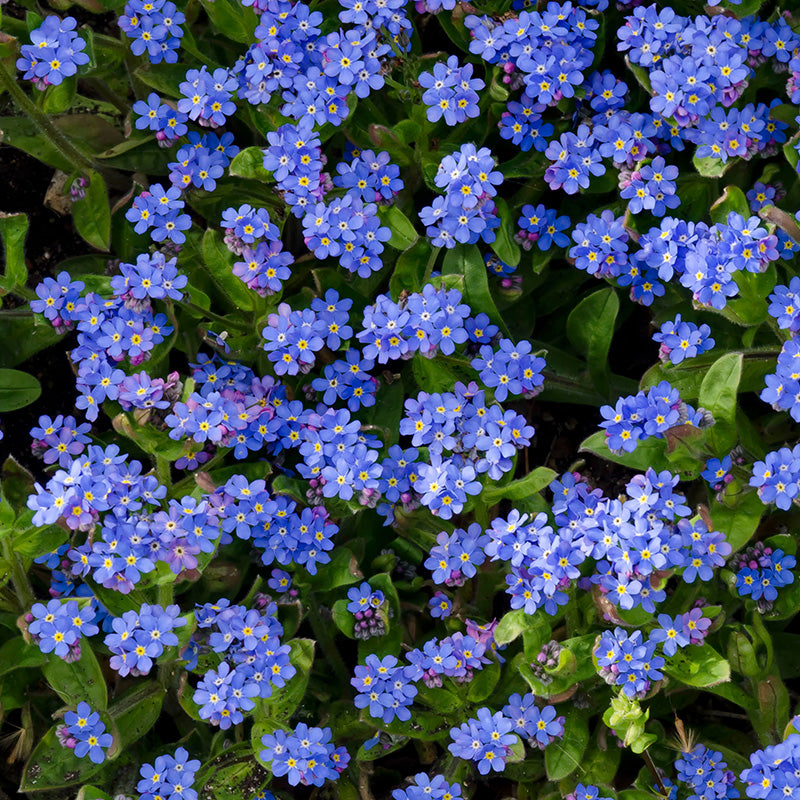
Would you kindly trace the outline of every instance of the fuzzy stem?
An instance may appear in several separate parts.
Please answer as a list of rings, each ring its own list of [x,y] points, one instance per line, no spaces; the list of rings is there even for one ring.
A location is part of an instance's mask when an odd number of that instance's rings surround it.
[[[14,587],[16,596],[23,612],[29,610],[35,601],[35,595],[29,579],[28,574],[20,558],[12,549],[9,538],[4,538],[2,544],[2,553],[4,560],[8,563],[11,574],[11,581]]]
[[[423,281],[423,285],[429,283],[432,273],[440,252],[440,248],[433,247],[431,254],[426,265]]]
[[[309,622],[315,637],[328,663],[332,668],[339,681],[347,685],[349,681],[348,671],[336,647],[328,627],[321,617],[319,604],[314,591],[309,591],[305,597],[309,607],[309,613],[306,618]]]
[[[19,86],[4,64],[0,61],[0,87],[6,90],[14,101],[35,125],[43,136],[79,171],[84,172],[94,171],[106,175],[108,170],[80,149],[52,123],[47,114],[40,109],[36,105]]]

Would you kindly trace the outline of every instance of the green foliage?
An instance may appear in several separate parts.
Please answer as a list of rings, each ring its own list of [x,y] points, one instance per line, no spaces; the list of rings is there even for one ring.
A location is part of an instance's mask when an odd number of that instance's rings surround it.
[[[35,377],[19,370],[7,369],[0,369],[0,412],[8,412],[13,411],[33,403],[41,395],[41,385]]]

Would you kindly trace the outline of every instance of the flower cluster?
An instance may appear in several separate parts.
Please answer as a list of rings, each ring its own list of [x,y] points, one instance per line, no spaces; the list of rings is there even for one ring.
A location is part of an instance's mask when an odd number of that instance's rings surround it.
[[[134,231],[140,235],[148,231],[155,242],[161,242],[166,239],[175,244],[183,244],[186,240],[185,231],[191,227],[191,217],[183,211],[185,203],[181,196],[181,189],[174,185],[166,189],[160,184],[151,184],[148,190],[144,191],[135,198],[131,207],[126,213],[126,219],[134,225]]]
[[[499,405],[486,406],[483,392],[473,382],[468,386],[458,383],[454,393],[419,393],[416,399],[410,398],[405,402],[405,413],[400,422],[400,432],[411,436],[414,447],[428,447],[430,461],[417,463],[418,478],[414,488],[420,495],[420,502],[445,520],[461,511],[469,496],[479,494],[482,488],[477,476],[486,472],[491,478],[499,477],[511,468],[515,451],[529,444],[534,432],[523,416],[511,411],[504,412]]]
[[[387,724],[396,718],[402,721],[408,721],[411,717],[410,707],[418,691],[415,683],[421,676],[421,670],[417,664],[401,665],[395,657],[390,655],[383,658],[372,654],[367,656],[364,665],[357,665],[350,683],[358,691],[354,703],[357,709],[367,709],[370,716],[382,720]]]
[[[478,116],[480,112],[478,105],[478,92],[485,87],[484,81],[479,78],[472,78],[473,67],[471,63],[460,67],[457,56],[450,56],[445,64],[437,63],[431,72],[422,72],[419,76],[419,84],[425,90],[422,96],[422,101],[427,107],[427,117],[430,122],[436,122],[443,117],[449,127]]]
[[[176,63],[178,58],[177,52],[184,32],[181,26],[185,21],[185,15],[177,9],[175,4],[169,0],[128,0],[118,21],[119,27],[131,41],[130,47],[133,54],[139,56],[146,53],[150,63],[157,64],[163,61],[170,64]]]
[[[784,741],[753,752],[750,756],[750,766],[742,771],[740,779],[746,786],[747,796],[757,798],[790,797],[800,791],[800,780],[797,774],[800,769],[800,734],[793,732],[788,735]],[[716,761],[722,763],[720,754],[714,754]]]
[[[420,293],[411,293],[402,304],[394,302],[386,295],[378,295],[375,304],[365,308],[361,330],[355,337],[364,344],[363,356],[383,364],[396,359],[409,359],[416,351],[430,358],[440,352],[446,355],[454,354],[456,345],[466,342],[469,335],[466,325],[471,310],[462,301],[462,295],[457,289],[448,290],[427,284]]]
[[[484,552],[489,540],[478,523],[472,523],[467,530],[457,528],[453,533],[441,532],[437,535],[437,543],[431,549],[424,566],[431,571],[434,583],[457,587],[477,574],[477,568],[484,563],[486,556]]]
[[[377,214],[377,206],[373,203],[364,203],[358,194],[348,193],[327,203],[323,201],[316,203],[303,218],[303,231],[305,243],[318,259],[337,257],[341,266],[362,278],[366,278],[383,267],[381,256],[385,244],[391,237],[391,230],[381,224]]]
[[[644,697],[650,689],[652,683],[662,679],[663,675],[660,671],[665,662],[663,658],[655,655],[657,643],[651,639],[644,642],[641,630],[635,630],[629,635],[623,628],[616,628],[614,632],[606,632],[601,638],[595,650],[594,656],[600,669],[600,673],[609,683],[621,686],[623,691],[630,697]]]
[[[506,760],[518,738],[513,734],[514,722],[501,712],[492,713],[491,709],[484,707],[478,709],[476,718],[471,718],[457,727],[450,728],[451,741],[448,748],[454,756],[476,762],[480,774],[485,775],[492,771],[500,772],[504,770]]]
[[[521,696],[515,693],[509,697],[508,703],[503,709],[503,715],[513,722],[513,732],[528,742],[531,747],[535,747],[541,750],[554,741],[563,737],[565,720],[563,716],[558,716],[554,707],[549,705],[538,707],[535,702],[535,697],[531,692]]]
[[[708,413],[702,409],[696,410],[681,400],[678,392],[665,380],[645,391],[640,391],[635,395],[619,398],[614,406],[606,405],[600,410],[604,420],[599,426],[605,430],[606,443],[611,451],[618,452],[634,452],[639,441],[652,437],[663,438],[665,432],[674,427],[684,425],[703,428],[713,423]]]
[[[476,670],[480,670],[491,661],[486,654],[497,648],[494,639],[494,626],[479,626],[467,619],[467,635],[457,632],[440,640],[435,637],[425,643],[422,649],[417,648],[409,652],[407,658],[419,671],[418,674],[427,687],[442,687],[444,677],[453,678],[458,684],[469,683],[472,679]]]
[[[451,728],[450,735],[452,740],[448,750],[455,756],[476,762],[479,771],[483,776],[492,771],[502,772],[512,747],[518,740],[518,736],[528,741],[530,745],[541,749],[564,736],[564,716],[558,716],[554,707],[547,705],[541,708],[536,706],[533,694],[513,694],[502,711],[493,713],[488,707],[479,708],[476,717],[469,719],[458,727]]]
[[[561,655],[564,649],[559,642],[552,640],[542,646],[534,661],[530,663],[530,669],[535,678],[545,685],[552,683],[553,677],[550,672],[557,669],[561,659]]]
[[[57,463],[61,468],[67,468],[73,463],[73,458],[84,452],[86,446],[91,440],[87,434],[91,429],[91,425],[87,423],[78,423],[72,415],[58,415],[53,419],[46,415],[42,415],[38,421],[38,425],[31,429],[30,434],[32,439],[31,448],[34,454],[40,456],[46,465]]]
[[[621,198],[629,200],[628,207],[630,213],[637,214],[645,210],[650,211],[656,217],[664,216],[666,210],[676,208],[680,203],[680,198],[676,192],[676,180],[679,172],[677,167],[666,165],[663,157],[657,156],[651,163],[640,166],[626,178],[621,181]]]
[[[106,758],[106,752],[113,742],[113,736],[106,732],[106,727],[98,712],[92,710],[87,702],[83,701],[78,703],[75,711],[67,711],[64,716],[64,725],[57,728],[57,737],[62,747],[72,749],[78,758],[89,757],[94,764],[102,764]]]
[[[269,315],[267,325],[262,331],[264,341],[263,348],[269,355],[269,359],[273,362],[276,374],[281,375],[287,374],[294,375],[301,371],[308,372],[315,363],[316,353],[324,347],[326,328],[323,321],[317,318],[313,309],[293,310],[287,303],[281,303],[278,308],[278,312]]]
[[[392,800],[461,800],[461,786],[457,783],[450,784],[443,776],[439,775],[430,776],[426,773],[417,773],[414,777],[412,782],[407,788],[394,790],[392,794]]]
[[[611,210],[607,209],[599,215],[589,214],[585,223],[578,223],[572,233],[572,239],[576,244],[569,251],[569,257],[573,259],[576,267],[600,278],[620,276],[627,262],[628,234],[624,226],[622,217],[616,218]]]
[[[708,800],[712,798],[737,798],[739,794],[735,786],[736,774],[728,769],[721,753],[708,750],[703,744],[698,744],[689,752],[682,752],[681,757],[674,761],[678,779],[686,784],[692,793],[688,795],[689,800]]]
[[[188,130],[186,123],[188,119],[187,115],[176,110],[166,103],[162,103],[160,97],[155,93],[150,93],[146,100],[139,100],[132,105],[132,112],[137,115],[135,126],[138,130],[149,130],[155,132],[157,141],[163,146],[169,146],[170,140],[178,138],[186,134]]]
[[[711,328],[706,324],[697,325],[689,321],[683,321],[678,313],[674,320],[665,322],[661,327],[660,331],[653,335],[653,340],[660,343],[659,356],[663,362],[669,361],[673,364],[678,364],[686,359],[693,358],[710,350],[714,347],[715,342],[711,335]]]
[[[296,673],[296,668],[290,662],[290,646],[280,644],[283,628],[277,618],[277,605],[273,603],[262,603],[263,609],[232,605],[224,598],[215,604],[207,603],[196,610],[198,632],[194,634],[193,640],[197,649],[224,655],[224,660],[216,667],[205,671],[193,694],[193,700],[199,706],[198,715],[224,730],[243,721],[243,713],[255,708],[255,698],[267,698],[272,695],[274,687],[283,687]]]
[[[691,645],[702,645],[713,620],[703,616],[702,611],[699,607],[674,618],[662,613],[658,617],[658,627],[650,632],[648,642],[654,642],[662,644],[662,649],[665,656],[674,656],[678,649]]]
[[[464,21],[471,34],[470,51],[491,64],[501,64],[504,72],[518,85],[525,86],[521,101],[536,105],[537,112],[541,113],[549,106],[554,106],[563,98],[572,98],[577,90],[585,82],[583,72],[589,68],[593,60],[592,47],[596,40],[597,21],[589,17],[584,9],[552,4],[544,12],[525,10],[502,22],[486,16],[468,15]]]
[[[597,571],[583,585],[597,584],[604,598],[612,604],[607,616],[614,619],[613,606],[629,609],[640,605],[652,614],[667,595],[663,587],[667,570],[680,569],[685,583],[710,580],[714,569],[721,567],[731,550],[722,533],[709,531],[701,519],[687,520],[691,512],[682,494],[674,490],[679,476],[650,469],[644,475],[636,475],[625,488],[628,499],[606,499],[599,490],[590,490],[578,475],[568,473],[551,485],[554,495],[553,511],[558,529],[556,539],[538,541],[529,551],[539,560],[532,585],[525,572],[507,579],[518,606],[536,609],[538,587],[556,585],[552,592],[569,583],[569,574],[586,556],[595,559]],[[566,602],[566,596],[560,590],[552,597],[556,603]]]
[[[162,655],[164,648],[178,645],[178,638],[174,630],[185,625],[187,620],[179,616],[180,610],[178,605],[170,605],[165,609],[158,605],[143,604],[138,612],[129,611],[111,621],[112,631],[105,636],[104,643],[112,654],[109,665],[123,677],[130,674],[136,676],[147,675],[158,657]]]
[[[757,602],[759,609],[762,613],[771,609],[778,596],[778,588],[794,583],[794,575],[791,570],[797,565],[794,555],[785,554],[782,549],[774,549],[760,541],[730,558],[729,566],[736,571],[736,590],[741,597],[748,597]]]
[[[342,162],[336,165],[337,174],[333,179],[333,184],[357,195],[366,203],[374,203],[383,205],[390,204],[392,200],[405,186],[400,174],[399,166],[391,163],[389,154],[383,150],[377,153],[371,150],[362,150],[349,164]]]
[[[123,593],[129,593],[144,574],[153,571],[156,561],[165,561],[175,573],[197,564],[194,555],[202,550],[209,552],[214,549],[213,541],[219,537],[217,525],[207,517],[205,501],[198,503],[192,498],[185,498],[182,504],[172,499],[169,513],[155,510],[167,491],[153,475],[143,475],[141,462],[128,461],[115,445],[104,448],[90,445],[88,457],[74,460],[68,470],[58,470],[44,488],[36,483],[36,493],[29,496],[28,507],[34,511],[33,523],[37,525],[53,524],[60,519],[71,530],[92,531],[103,513],[101,529],[94,538],[70,547],[66,554],[73,575],[83,577],[91,573],[94,582]],[[146,521],[153,510],[152,522]]]
[[[112,278],[113,298],[106,299],[93,292],[82,294],[85,287],[83,281],[72,281],[68,273],[62,272],[55,279],[47,278],[36,288],[37,298],[31,304],[32,310],[45,315],[59,331],[77,327],[77,345],[69,354],[77,366],[77,386],[81,392],[76,404],[92,422],[97,418],[100,404],[107,399],[144,408],[137,400],[158,402],[177,381],[177,376],[168,386],[163,379],[151,379],[142,372],[148,391],[137,392],[142,383],[115,367],[127,357],[132,365],[138,365],[149,359],[154,348],[173,332],[166,315],[153,310],[153,300],[180,300],[188,279],[177,271],[175,259],[168,259],[161,253],[139,255],[135,264],[120,263],[121,275]],[[64,439],[67,449],[59,449],[60,466],[67,468],[71,460],[68,455],[79,453]],[[133,392],[122,392],[125,385]]]
[[[75,75],[78,67],[89,63],[89,55],[83,51],[87,44],[75,31],[77,20],[69,16],[61,20],[55,14],[45,18],[41,25],[30,32],[31,44],[22,45],[16,64],[17,69],[24,72],[24,79],[33,81],[36,88],[43,91],[50,85],[60,85],[66,77]]]
[[[379,590],[373,590],[368,582],[362,582],[360,586],[349,589],[347,595],[348,599],[347,610],[353,614],[355,618],[354,636],[358,639],[367,639],[386,634],[386,619],[389,613],[389,608],[384,593]]]
[[[363,358],[358,348],[352,347],[346,351],[344,359],[338,359],[323,369],[323,377],[313,379],[311,386],[315,391],[323,392],[323,402],[329,406],[334,406],[338,399],[346,401],[349,410],[354,413],[363,407],[375,406],[375,397],[378,387],[378,380],[367,373],[374,367],[374,360],[370,358]]]
[[[493,198],[497,193],[496,187],[503,182],[503,174],[495,169],[495,161],[489,149],[485,147],[478,149],[472,144],[465,144],[456,152],[443,158],[438,167],[434,180],[436,186],[445,191],[444,196],[436,196],[432,205],[424,208],[418,214],[434,247],[454,248],[457,243],[474,244],[481,240],[489,244],[495,240],[495,230],[500,224]]]
[[[788,510],[796,499],[800,490],[800,444],[792,448],[784,447],[766,454],[764,461],[758,461],[753,464],[752,473],[749,484],[757,489],[758,496],[764,504],[774,503],[779,509]]]
[[[471,362],[471,366],[479,373],[481,381],[487,388],[493,389],[496,401],[502,402],[511,394],[530,398],[538,394],[544,381],[543,371],[546,360],[533,354],[531,345],[526,339],[517,343],[503,337],[498,343],[496,349],[488,345],[481,346],[478,357]]]
[[[189,760],[189,752],[183,747],[178,747],[173,755],[165,754],[157,756],[153,764],[146,763],[141,766],[139,771],[140,779],[136,787],[140,795],[140,800],[155,800],[159,798],[166,800],[197,800],[197,792],[193,787],[195,776],[200,766],[200,761],[196,759]]]
[[[776,411],[788,411],[791,417],[796,421],[800,421],[800,341],[793,338],[784,343],[778,356],[774,373],[770,373],[765,376],[765,387],[759,395],[764,402],[769,403]]]
[[[555,209],[548,209],[542,204],[535,206],[529,204],[522,207],[518,223],[520,229],[515,236],[516,241],[526,250],[530,250],[535,242],[540,251],[547,251],[554,245],[558,247],[566,247],[569,243],[569,236],[563,232],[570,227],[571,222],[569,217],[565,215],[559,216]]]
[[[100,631],[95,623],[96,611],[91,605],[80,606],[78,600],[69,600],[64,603],[59,599],[52,599],[47,604],[35,603],[26,617],[28,632],[43,653],[51,653],[68,662],[79,660],[81,652],[80,641],[83,636],[91,637]]]
[[[331,741],[332,733],[330,728],[309,727],[304,723],[300,723],[289,733],[279,729],[270,734],[265,734],[260,738],[264,748],[260,753],[261,760],[270,764],[271,772],[277,777],[285,776],[290,785],[321,786],[328,780],[336,780],[349,762],[349,755],[344,747],[337,748]]]

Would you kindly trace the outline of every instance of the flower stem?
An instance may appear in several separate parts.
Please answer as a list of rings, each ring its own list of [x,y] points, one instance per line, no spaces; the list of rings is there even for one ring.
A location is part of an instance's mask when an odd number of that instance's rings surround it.
[[[423,285],[429,283],[433,269],[440,253],[440,248],[433,247],[431,254],[426,265],[423,281]]]
[[[0,87],[6,90],[14,101],[39,130],[42,135],[46,138],[75,169],[82,172],[94,171],[105,175],[109,174],[107,168],[85,153],[51,122],[47,114],[40,109],[36,105],[19,86],[14,77],[0,60]]]
[[[319,604],[314,592],[310,591],[305,595],[309,608],[309,613],[307,617],[315,637],[327,662],[332,668],[338,680],[345,684],[349,684],[348,671],[331,635],[328,626],[321,616]]]
[[[10,537],[5,537],[2,543],[2,556],[9,566],[11,574],[11,581],[14,587],[16,596],[23,612],[29,610],[35,601],[35,595],[26,570],[19,556],[13,550],[10,543]]]

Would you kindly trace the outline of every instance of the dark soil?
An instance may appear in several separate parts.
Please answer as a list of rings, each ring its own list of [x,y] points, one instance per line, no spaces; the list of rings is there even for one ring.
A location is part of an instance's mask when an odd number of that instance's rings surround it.
[[[75,233],[71,217],[60,216],[42,204],[54,170],[16,148],[0,145],[0,172],[3,176],[4,190],[0,195],[0,211],[7,213],[24,213],[28,215],[29,227],[26,243],[26,259],[29,273],[28,286],[33,289],[43,278],[57,274],[59,264],[67,258],[85,254],[92,249]],[[1,422],[4,438],[0,443],[0,460],[11,454],[29,468],[38,471],[42,463],[31,457],[29,432],[42,414],[54,415],[72,413],[75,396],[73,375],[67,353],[74,345],[73,333],[17,367],[38,378],[42,385],[42,394],[36,402],[18,411],[4,414]],[[11,295],[3,298],[3,308],[23,307],[25,303]],[[0,263],[4,269],[4,254],[0,247]]]

